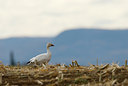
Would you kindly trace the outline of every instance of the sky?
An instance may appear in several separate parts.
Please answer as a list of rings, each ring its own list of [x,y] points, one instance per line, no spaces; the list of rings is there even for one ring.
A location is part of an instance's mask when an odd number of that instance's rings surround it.
[[[112,30],[113,29],[124,29],[128,28],[128,0],[0,0],[0,38],[17,37],[27,37],[25,36],[34,37],[41,37],[39,36],[46,37],[50,37],[58,35],[60,33],[65,30],[77,28],[93,28],[108,29]]]

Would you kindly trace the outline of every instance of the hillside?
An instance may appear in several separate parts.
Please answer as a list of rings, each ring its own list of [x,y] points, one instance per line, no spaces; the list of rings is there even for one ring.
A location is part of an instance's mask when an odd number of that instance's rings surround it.
[[[72,59],[77,59],[81,64],[86,65],[89,63],[91,63],[95,64],[96,62],[97,56],[99,59],[99,63],[106,63],[117,62],[119,61],[121,65],[127,57],[128,55],[128,45],[127,47],[128,41],[128,30],[98,30],[90,29],[92,30],[86,29],[79,29],[75,30],[72,30],[66,31],[62,33],[55,38],[55,44],[58,46],[54,48],[57,52],[52,51],[54,52],[52,53],[59,58],[60,62],[65,62],[69,63]],[[73,58],[74,57],[76,58]]]
[[[40,38],[30,38],[24,37],[26,38],[15,38],[1,39],[0,42],[0,58],[1,58],[0,60],[5,64],[10,64],[9,59],[10,61],[9,56],[11,51],[12,53],[13,51],[16,62],[20,61],[21,62],[23,63],[30,59],[31,57],[35,57],[34,56],[43,52],[45,52],[45,45],[49,40],[50,42],[51,38],[42,38],[44,37]]]
[[[75,30],[71,30],[65,31],[61,33],[56,37],[52,38],[17,38],[1,39],[0,42],[0,57],[4,64],[9,64],[9,53],[10,51],[14,51],[16,61],[25,62],[32,57],[43,52],[46,52],[46,46],[45,46],[47,42],[52,42],[56,46],[51,48],[52,54],[52,60],[49,62],[52,63],[62,63],[69,64],[73,58],[74,59],[76,60],[82,65],[88,65],[88,63],[96,64],[96,60],[98,56],[99,61],[100,65],[102,62],[103,64],[105,63],[120,62],[121,66],[126,58],[127,60],[128,52],[128,45],[127,47],[128,41],[128,30],[107,30],[89,29],[77,29]]]

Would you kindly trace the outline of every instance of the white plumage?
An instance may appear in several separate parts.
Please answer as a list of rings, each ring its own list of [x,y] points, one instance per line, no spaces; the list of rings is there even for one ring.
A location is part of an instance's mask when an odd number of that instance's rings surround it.
[[[51,58],[51,53],[49,49],[49,47],[54,46],[53,44],[49,43],[47,43],[47,53],[41,54],[38,55],[30,59],[28,63],[27,61],[28,66],[30,64],[36,63],[34,64],[45,64],[49,62]]]

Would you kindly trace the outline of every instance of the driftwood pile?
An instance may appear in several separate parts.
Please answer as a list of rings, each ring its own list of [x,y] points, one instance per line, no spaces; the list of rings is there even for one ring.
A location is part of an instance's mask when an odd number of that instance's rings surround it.
[[[82,66],[78,65],[77,61],[72,61],[72,65],[71,63],[69,66],[57,64],[58,65],[49,65],[46,70],[42,67],[23,66],[5,66],[2,64],[0,64],[0,86],[38,86],[76,86],[82,86],[80,85],[87,86],[128,86],[128,69],[127,65],[123,66],[120,66],[117,64],[112,63],[110,66],[110,64],[102,65],[98,66],[90,64],[90,66]]]

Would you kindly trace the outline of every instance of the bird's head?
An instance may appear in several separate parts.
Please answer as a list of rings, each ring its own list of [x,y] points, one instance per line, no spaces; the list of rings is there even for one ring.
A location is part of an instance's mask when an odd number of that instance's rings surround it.
[[[47,48],[55,45],[52,44],[50,43],[47,43]]]

